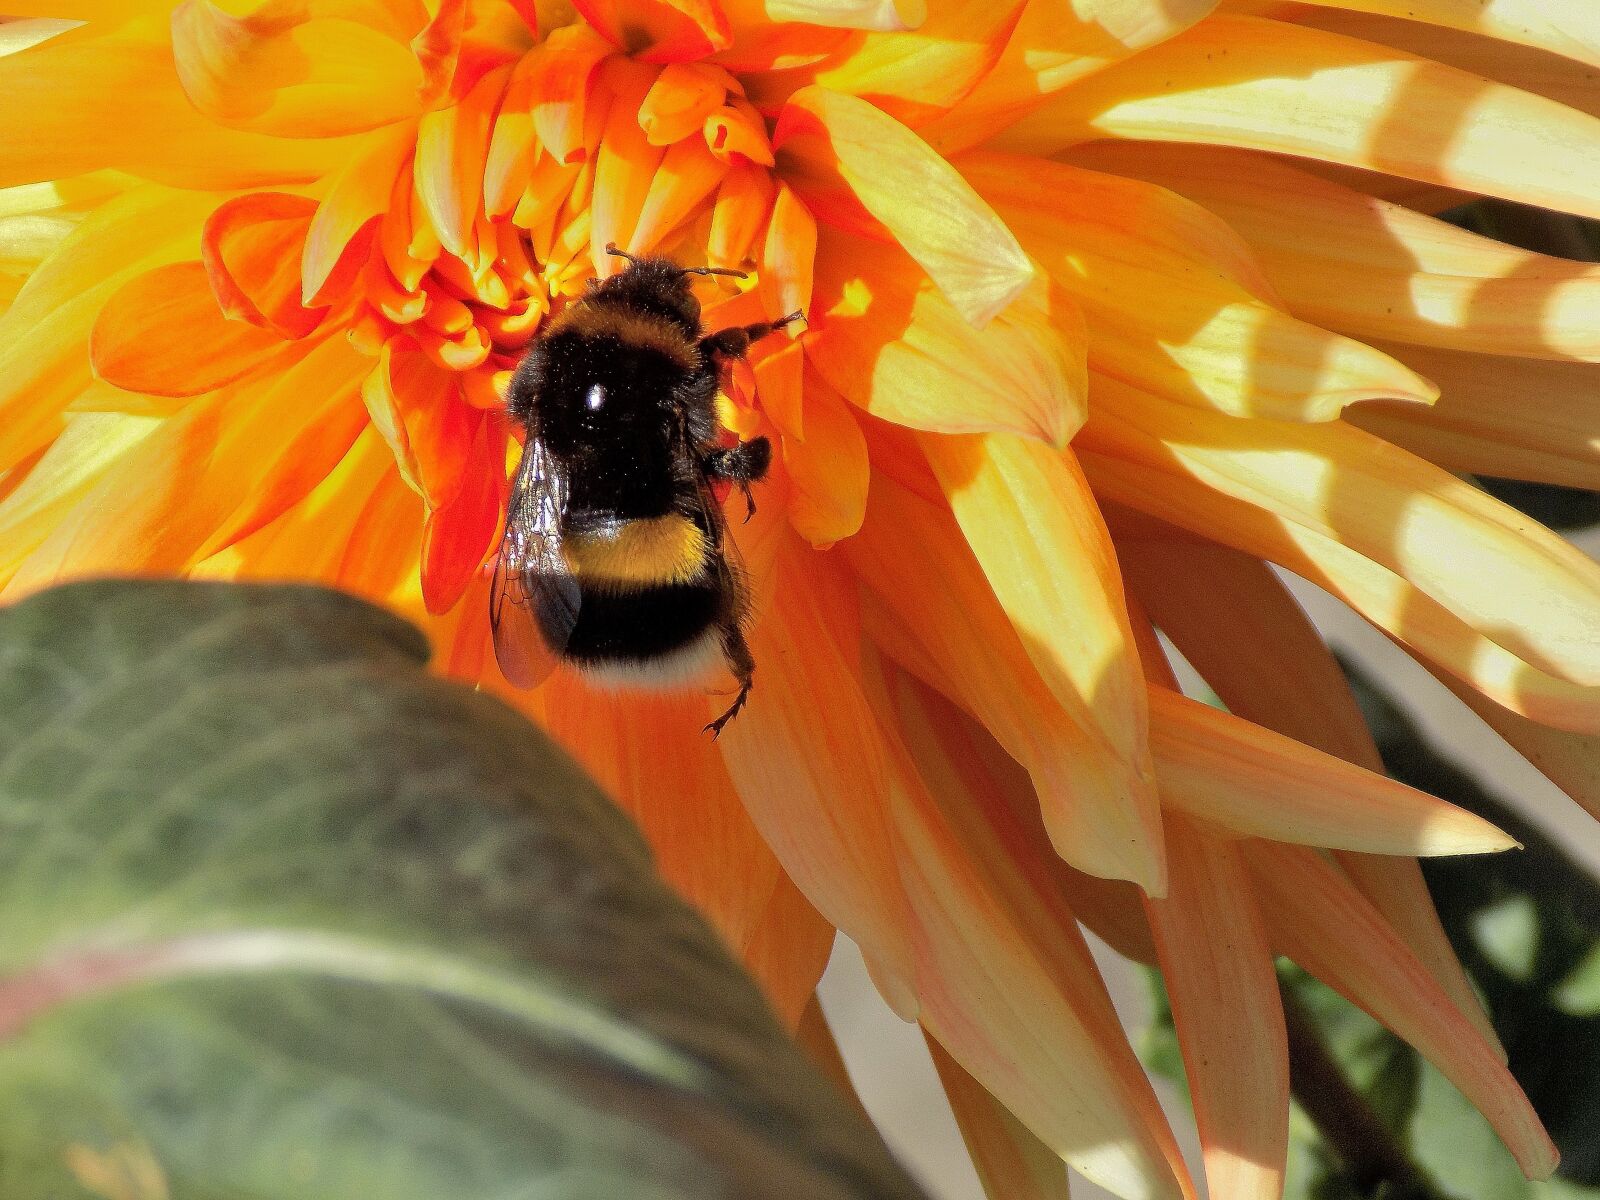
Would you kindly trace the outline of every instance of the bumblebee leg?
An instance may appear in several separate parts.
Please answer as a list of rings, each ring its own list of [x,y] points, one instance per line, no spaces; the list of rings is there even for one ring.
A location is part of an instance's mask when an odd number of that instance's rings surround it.
[[[723,630],[723,649],[729,665],[739,684],[739,691],[733,703],[722,715],[706,725],[703,729],[716,738],[722,730],[742,709],[752,688],[755,663],[754,658],[737,623],[732,623]]]
[[[702,459],[702,471],[709,479],[729,481],[739,487],[747,503],[747,521],[754,515],[756,508],[750,485],[763,479],[771,462],[771,445],[767,437],[758,437],[736,446],[712,450]]]
[[[803,318],[803,313],[798,310],[776,321],[756,323],[741,327],[731,327],[706,336],[699,341],[702,353],[709,361],[722,362],[743,357],[751,344]]]

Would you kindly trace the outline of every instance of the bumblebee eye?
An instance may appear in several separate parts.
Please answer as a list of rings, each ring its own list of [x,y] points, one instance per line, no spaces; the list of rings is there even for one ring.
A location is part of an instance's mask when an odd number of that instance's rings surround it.
[[[595,383],[589,389],[586,396],[586,407],[591,412],[600,410],[606,402],[606,390],[601,384]]]

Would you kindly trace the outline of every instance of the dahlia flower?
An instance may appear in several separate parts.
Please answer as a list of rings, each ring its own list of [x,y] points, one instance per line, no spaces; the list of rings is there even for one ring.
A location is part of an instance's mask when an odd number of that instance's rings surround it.
[[[1311,579],[1394,637],[1575,798],[1600,814],[1600,568],[1455,472],[1600,486],[1599,423],[1583,392],[1600,349],[1600,268],[1512,249],[1430,215],[1479,194],[1600,218],[1600,22],[1589,0],[1350,0],[1327,6],[1141,0],[435,0],[0,0],[0,433],[0,580],[9,599],[61,579],[108,572],[313,579],[379,599],[424,625],[441,669],[502,693],[548,727],[644,826],[670,879],[708,914],[791,1022],[826,1043],[810,1001],[837,928],[861,945],[885,1000],[929,1035],[951,1100],[994,1195],[1064,1196],[1062,1161],[1127,1198],[1194,1196],[1195,1186],[1109,1003],[1077,922],[1161,969],[1172,998],[1213,1196],[1274,1197],[1282,1186],[1289,1083],[1273,956],[1286,954],[1414,1043],[1486,1114],[1530,1176],[1548,1175],[1556,1159],[1434,917],[1414,856],[1504,849],[1511,841],[1476,817],[1386,779],[1338,667],[1267,563]],[[729,374],[724,423],[778,447],[756,518],[733,533],[754,585],[755,693],[719,742],[697,732],[725,695],[603,693],[564,673],[526,694],[500,679],[489,644],[487,592],[518,435],[502,411],[508,376],[545,322],[617,265],[610,244],[749,274],[702,284],[710,327],[807,313]],[[1157,627],[1221,696],[1226,712],[1180,695]]]

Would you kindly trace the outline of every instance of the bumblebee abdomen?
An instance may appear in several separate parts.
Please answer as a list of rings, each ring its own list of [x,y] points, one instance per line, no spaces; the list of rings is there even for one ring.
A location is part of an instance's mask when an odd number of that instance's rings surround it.
[[[627,590],[582,586],[578,618],[562,653],[580,666],[600,666],[617,663],[644,664],[669,656],[698,641],[723,619],[727,603],[722,590],[709,578],[700,582],[645,586]]]
[[[706,532],[689,517],[676,513],[657,517],[626,520],[596,532],[572,532],[564,539],[562,551],[567,563],[588,591],[627,591],[652,586],[689,583],[705,572],[711,549]]]

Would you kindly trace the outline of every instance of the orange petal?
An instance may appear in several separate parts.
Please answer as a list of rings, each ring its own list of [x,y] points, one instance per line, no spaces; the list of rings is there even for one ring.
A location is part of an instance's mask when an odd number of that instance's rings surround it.
[[[459,258],[467,258],[483,197],[484,167],[496,111],[512,71],[508,65],[485,74],[458,105],[424,114],[418,127],[414,170],[417,192],[443,247]]]
[[[952,1057],[1049,1147],[1085,1176],[1123,1195],[1190,1197],[1192,1187],[1150,1087],[1131,1053],[1072,913],[1052,883],[1047,844],[1025,785],[1011,798],[992,787],[979,746],[963,734],[964,719],[948,704],[893,672],[884,682],[883,711],[894,710],[906,742],[891,741],[900,868],[915,919],[923,1025]]]
[[[323,296],[360,230],[386,210],[396,182],[416,141],[416,126],[403,122],[373,135],[356,156],[334,176],[307,229],[301,263],[301,296],[303,305],[313,308]]]
[[[1179,37],[1082,82],[1039,107],[997,139],[1005,148],[1041,154],[1102,136],[1214,144],[1268,150],[1375,170],[1590,216],[1600,216],[1600,120],[1540,97],[1387,47],[1295,25],[1249,17],[1215,15]],[[1298,115],[1292,123],[1279,119],[1286,110]],[[1390,119],[1397,110],[1407,114],[1403,122]]]
[[[109,36],[57,39],[0,59],[0,93],[8,97],[0,132],[0,187],[66,177],[108,167],[123,168],[144,177],[188,188],[215,189],[250,188],[320,178],[346,161],[355,144],[345,138],[287,139],[225,128],[197,112],[179,85],[165,31],[145,20]]]
[[[695,696],[603,692],[590,687],[569,672],[559,672],[545,686],[544,719],[549,732],[576,756],[595,781],[638,822],[653,850],[663,878],[708,917],[729,946],[737,951],[750,939],[767,910],[781,873],[777,862],[746,813],[714,743],[700,735],[704,704]]]
[[[559,163],[572,163],[584,154],[584,129],[594,74],[599,64],[613,53],[613,46],[581,22],[554,30],[539,51],[540,67],[536,74],[530,102],[539,144]]]
[[[783,462],[792,486],[787,515],[797,534],[819,547],[827,547],[858,532],[865,515],[870,473],[868,450],[857,419],[837,393],[812,375],[804,383],[804,434],[782,438]]]
[[[489,73],[514,62],[532,48],[536,14],[531,12],[529,0],[439,0],[431,20],[409,43],[425,77],[419,93],[426,109],[461,100]]]
[[[905,254],[895,248],[828,230],[820,238],[815,270],[814,326],[803,338],[811,364],[846,398],[873,415],[909,427],[943,433],[1011,432],[1062,445],[1082,421],[1083,346],[1077,310],[1069,296],[1043,279],[1035,280],[1015,306],[981,332],[972,328]]]
[[[729,21],[716,0],[574,0],[574,5],[586,22],[611,44],[645,62],[662,63],[687,62],[702,58],[732,44]]]
[[[1452,471],[1524,479],[1600,491],[1600,436],[1596,435],[1591,414],[1594,379],[1591,365],[1501,357],[1412,347],[1392,347],[1391,351],[1441,386],[1441,398],[1432,408],[1384,403],[1362,405],[1347,411],[1350,422]]]
[[[422,588],[428,611],[437,615],[448,611],[459,601],[493,549],[493,537],[500,525],[506,481],[504,476],[505,434],[496,430],[492,414],[482,412],[465,466],[463,485],[450,502],[429,512],[423,534],[422,559]]]
[[[171,28],[174,60],[184,91],[199,112],[220,124],[270,135],[300,138],[331,137],[370,129],[416,114],[422,76],[416,59],[407,44],[365,22],[367,4],[322,2],[315,10],[301,0],[266,0],[237,17],[207,0],[185,0],[172,11]]]
[[[997,64],[955,108],[922,128],[931,145],[950,155],[987,140],[1045,97],[1120,60],[1179,33],[1214,10],[1218,0],[1077,0],[1065,5],[1053,0],[1028,0]]]
[[[709,151],[701,139],[691,138],[678,142],[667,149],[648,184],[648,190],[630,239],[631,247],[640,252],[648,252],[656,248],[663,239],[698,209],[721,185],[728,172],[728,165]]]
[[[1110,538],[1072,453],[1007,435],[959,438],[926,434],[919,441],[948,498],[955,518],[1033,664],[1059,705],[1098,747],[1108,762],[1119,763],[1130,779],[1147,836],[1157,838],[1160,825],[1147,733],[1146,687],[1122,599],[1122,587]]]
[[[1600,13],[1584,0],[1499,0],[1487,5],[1471,0],[1338,0],[1337,8],[1404,19],[1404,23],[1425,23],[1482,35],[1489,39],[1538,48],[1600,68]],[[1331,0],[1305,0],[1311,4],[1327,3]]]
[[[255,193],[238,197],[217,208],[206,222],[201,244],[202,259],[217,303],[230,319],[250,323],[290,341],[305,337],[322,323],[327,308],[305,308],[301,302],[300,259],[317,205],[311,198],[283,193]]]
[[[932,1038],[927,1038],[927,1046],[964,1141],[987,1197],[991,1200],[1070,1200],[1065,1163],[970,1075]]]
[[[707,252],[710,265],[736,267],[746,259],[757,236],[767,221],[775,193],[775,184],[769,171],[747,163],[729,165],[715,199]]]
[[[1272,950],[1239,850],[1182,817],[1169,816],[1166,835],[1171,887],[1167,899],[1146,901],[1145,907],[1156,942],[1197,1121],[1209,1194],[1234,1200],[1277,1200],[1281,1196],[1288,1147],[1289,1085],[1288,1047]]]
[[[762,117],[748,103],[735,98],[706,118],[703,128],[704,139],[709,149],[720,158],[730,163],[747,162],[766,167],[773,166],[773,152]]]
[[[866,609],[868,634],[888,653],[912,671],[928,676],[923,664],[932,664],[934,685],[945,688],[980,721],[1032,777],[1050,834],[1061,856],[1080,869],[1102,877],[1132,880],[1156,894],[1164,889],[1164,873],[1146,799],[1148,782],[1140,779],[1063,710],[1035,668],[950,513],[879,474],[872,480],[866,521],[858,534],[840,544],[853,568],[884,608],[882,615]]]
[[[857,645],[849,586],[834,567],[796,539],[776,516],[758,515],[743,543],[750,556],[773,555],[771,604],[751,627],[750,642],[757,666],[756,684],[746,708],[718,740],[736,787],[757,826],[792,879],[828,921],[853,938],[880,968],[879,983],[908,990],[915,978],[907,926],[908,916],[890,845],[887,767],[851,662]],[[904,1014],[915,1011],[915,993],[889,997]],[[720,712],[728,698],[716,696],[711,707]],[[814,719],[819,710],[832,714],[826,723]]]
[[[1352,401],[1384,397],[1430,402],[1437,390],[1387,355],[1292,318],[1280,308],[1246,247],[1216,217],[1157,187],[1073,167],[1005,156],[965,155],[958,165],[1062,287],[1084,308],[1091,366],[1149,391],[1237,415],[1289,420],[1329,421]],[[1088,215],[1062,220],[1062,211]]]
[[[89,352],[97,375],[117,387],[136,392],[168,396],[192,396],[211,391],[258,369],[283,348],[284,342],[276,334],[224,316],[210,290],[204,265],[198,261],[160,267],[130,281],[107,300],[90,333]]]
[[[545,63],[537,47],[516,62],[496,114],[484,166],[484,211],[492,219],[502,218],[514,210],[529,179],[538,145],[532,109],[532,101],[539,74]]]
[[[813,87],[794,93],[779,118],[774,144],[780,151],[779,171],[820,218],[859,231],[884,228],[926,271],[956,309],[973,326],[983,326],[1023,292],[1035,270],[1012,235],[977,194],[943,159],[899,122],[860,99]]]
[[[1096,398],[1084,446],[1152,466],[1176,479],[1184,478],[1285,523],[1279,528],[1292,539],[1302,529],[1323,538],[1335,538],[1351,552],[1388,569],[1533,666],[1580,685],[1600,685],[1600,646],[1592,635],[1600,620],[1600,567],[1559,538],[1474,487],[1342,422],[1319,425],[1246,425],[1193,408],[1156,401],[1126,386],[1095,378]],[[1234,544],[1234,521],[1220,521],[1199,531]],[[1198,513],[1174,523],[1198,523]]]
[[[780,182],[771,213],[762,254],[759,278],[762,294],[771,311],[778,314],[807,313],[811,306],[818,233],[815,219],[791,188]]]
[[[1253,841],[1245,849],[1259,892],[1273,945],[1415,1046],[1485,1115],[1530,1178],[1548,1178],[1558,1162],[1557,1152],[1515,1079],[1378,913],[1332,865],[1311,850]]]
[[[1473,853],[1510,849],[1516,841],[1470,812],[1254,724],[1162,688],[1151,689],[1150,743],[1166,804],[1242,835],[1383,854],[1430,855]]]
[[[638,121],[652,145],[667,147],[702,129],[706,118],[722,107],[730,88],[738,85],[724,69],[706,64],[673,64],[663,67],[638,109]]]
[[[1538,254],[1483,237],[1255,155],[1213,148],[1169,147],[1117,167],[1180,192],[1221,216],[1249,242],[1278,292],[1298,316],[1357,335],[1493,354],[1600,361],[1600,337],[1592,317],[1600,296],[1600,267]]]
[[[591,210],[590,253],[597,274],[603,277],[621,269],[622,261],[607,254],[605,247],[613,243],[625,249],[637,249],[632,238],[665,151],[649,142],[637,120],[638,107],[649,85],[643,73],[618,74],[612,73],[616,89],[607,114],[596,160]]]

